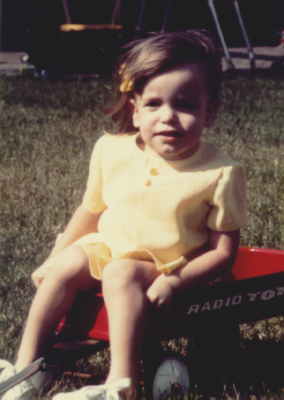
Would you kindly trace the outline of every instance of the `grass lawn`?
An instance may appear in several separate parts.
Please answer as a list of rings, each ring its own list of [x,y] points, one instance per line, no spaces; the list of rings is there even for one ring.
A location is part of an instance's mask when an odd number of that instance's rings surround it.
[[[104,115],[102,109],[112,93],[112,85],[108,80],[70,81],[54,82],[37,80],[28,77],[12,78],[0,78],[0,107],[1,111],[0,130],[0,256],[1,273],[0,294],[0,357],[12,360],[17,347],[28,307],[34,290],[29,279],[30,274],[48,255],[57,234],[63,229],[81,198],[87,176],[89,156],[95,141],[105,129],[111,129],[112,125]],[[242,232],[242,245],[284,249],[284,81],[278,77],[263,76],[253,79],[237,76],[225,80],[222,110],[214,127],[207,132],[208,140],[212,141],[243,163],[246,169],[248,181],[249,219],[248,225]],[[284,317],[275,318],[241,326],[243,340],[284,342]],[[284,389],[270,387],[262,383],[265,398],[284,398]]]

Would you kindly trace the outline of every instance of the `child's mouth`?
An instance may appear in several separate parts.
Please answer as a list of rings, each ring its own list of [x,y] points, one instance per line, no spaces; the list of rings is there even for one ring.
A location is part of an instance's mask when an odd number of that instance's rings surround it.
[[[167,141],[173,141],[182,136],[183,135],[179,132],[177,131],[163,131],[158,133],[155,135],[161,136]]]
[[[163,131],[156,134],[157,135],[158,135],[166,137],[177,137],[181,136],[181,133],[177,131]]]

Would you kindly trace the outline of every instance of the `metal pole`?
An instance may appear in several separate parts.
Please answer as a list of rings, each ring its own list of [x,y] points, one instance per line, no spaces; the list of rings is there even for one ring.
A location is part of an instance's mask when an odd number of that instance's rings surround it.
[[[2,0],[0,0],[0,51],[4,50],[3,49],[3,4]]]
[[[244,23],[241,13],[238,1],[237,0],[233,0],[234,7],[237,15],[238,20],[246,45],[250,62],[250,66],[253,71],[255,68],[255,55],[253,49],[249,40],[248,36]]]
[[[165,32],[166,31],[166,27],[169,15],[171,10],[172,2],[171,0],[167,0],[166,8],[165,12],[162,26],[161,31],[161,32]]]
[[[224,52],[226,60],[230,68],[234,69],[235,67],[232,61],[226,42],[224,36],[219,20],[215,7],[214,2],[214,0],[208,0],[208,5],[214,20],[216,27]]]
[[[62,0],[63,8],[64,9],[65,21],[66,24],[70,24],[72,23],[71,18],[70,12],[69,10],[68,1],[66,0]]]
[[[118,23],[118,21],[120,22],[121,17],[120,12],[121,14],[121,0],[116,0],[115,3],[112,14],[111,20],[111,24],[114,25]]]
[[[136,31],[139,32],[141,32],[142,31],[143,21],[145,9],[145,0],[140,0],[140,7],[139,11],[138,20],[136,27]]]

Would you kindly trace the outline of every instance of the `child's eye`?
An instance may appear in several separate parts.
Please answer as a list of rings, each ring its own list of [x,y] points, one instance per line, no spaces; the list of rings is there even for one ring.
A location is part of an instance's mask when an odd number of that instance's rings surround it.
[[[192,110],[196,110],[198,108],[198,104],[197,104],[194,102],[186,100],[180,100],[176,102],[176,107],[181,109]]]
[[[146,101],[144,105],[146,107],[151,108],[155,108],[159,106],[160,104],[159,100],[153,100],[155,99],[147,101]]]

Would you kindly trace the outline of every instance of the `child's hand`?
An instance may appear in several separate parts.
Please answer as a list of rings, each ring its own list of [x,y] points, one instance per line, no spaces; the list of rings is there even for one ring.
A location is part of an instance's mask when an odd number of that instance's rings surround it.
[[[34,284],[36,288],[38,288],[52,267],[52,263],[48,262],[50,261],[48,259],[46,262],[39,267],[32,273],[31,277]]]
[[[150,302],[154,305],[158,307],[160,307],[164,305],[168,305],[171,301],[174,290],[174,289],[173,285],[171,285],[168,278],[164,275],[159,275],[154,281],[148,289],[146,293],[147,296]]]

